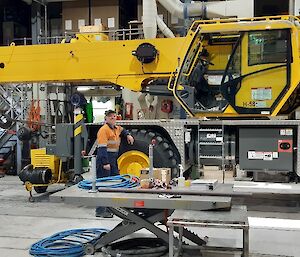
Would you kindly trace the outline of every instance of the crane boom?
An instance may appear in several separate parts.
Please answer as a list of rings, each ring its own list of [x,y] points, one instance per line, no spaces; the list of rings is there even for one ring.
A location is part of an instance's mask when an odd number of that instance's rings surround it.
[[[140,62],[132,55],[132,51],[136,50],[139,45],[145,42],[144,40],[108,41],[91,42],[78,39],[73,41],[73,43],[40,45],[18,46],[12,44],[6,47],[0,47],[0,83],[39,82],[87,82],[110,83],[125,87],[134,91],[140,91],[142,83],[150,78],[165,77],[169,77],[171,72],[175,70],[176,62],[175,56],[179,55],[179,50],[183,48],[185,38],[177,38],[173,39],[161,38],[163,39],[147,40],[147,42],[153,45],[159,51],[156,60],[149,64],[142,66]]]
[[[299,32],[300,19],[292,16],[276,16],[245,19],[235,19],[204,21],[195,21],[188,32],[186,37],[112,41],[90,41],[87,36],[79,34],[71,43],[42,45],[22,46],[11,45],[7,47],[0,47],[0,83],[27,82],[95,82],[101,84],[108,83],[118,85],[134,91],[140,91],[157,79],[164,78],[168,81],[168,87],[173,93],[176,99],[189,114],[196,117],[205,116],[229,117],[236,116],[275,116],[283,113],[288,114],[295,110],[300,104],[299,97],[300,72],[299,51],[300,47]]]

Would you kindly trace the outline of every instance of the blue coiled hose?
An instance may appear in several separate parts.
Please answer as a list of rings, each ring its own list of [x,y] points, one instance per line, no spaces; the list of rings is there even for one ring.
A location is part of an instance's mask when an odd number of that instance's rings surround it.
[[[34,256],[39,257],[47,256],[48,257],[55,257],[59,256],[70,257],[80,257],[85,255],[84,248],[84,243],[89,243],[94,245],[104,232],[105,234],[110,230],[99,228],[90,228],[86,229],[80,229],[68,230],[61,232],[55,234],[47,238],[41,240],[31,246],[29,253]]]
[[[137,177],[127,174],[125,175],[121,175],[96,179],[96,188],[131,188],[135,187],[139,185],[139,180]],[[84,180],[78,183],[78,187],[84,189],[88,190],[92,189],[92,181],[90,180]]]

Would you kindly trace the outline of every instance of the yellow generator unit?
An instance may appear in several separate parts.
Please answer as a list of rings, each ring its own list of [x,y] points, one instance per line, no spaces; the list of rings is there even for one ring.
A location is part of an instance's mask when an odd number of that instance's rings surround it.
[[[45,148],[41,148],[39,149],[31,149],[31,163],[33,166],[33,168],[42,168],[46,167],[50,169],[52,172],[52,176],[58,175],[57,170],[58,172],[60,159],[56,156],[52,155],[48,155],[46,154],[46,150]]]
[[[42,148],[40,149],[32,149],[31,152],[31,164],[30,164],[23,168],[19,175],[20,179],[25,183],[26,190],[30,192],[30,196],[32,197],[31,192],[33,187],[37,193],[42,193],[46,192],[47,188],[50,184],[59,183],[64,183],[67,181],[66,176],[62,171],[62,161],[58,157],[54,155],[50,155],[46,154],[46,148]]]

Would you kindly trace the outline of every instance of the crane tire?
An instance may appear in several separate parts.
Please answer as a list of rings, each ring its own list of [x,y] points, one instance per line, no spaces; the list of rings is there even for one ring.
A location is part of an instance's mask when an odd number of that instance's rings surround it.
[[[167,139],[163,137],[160,133],[152,130],[138,129],[129,130],[130,134],[134,137],[134,145],[129,145],[126,141],[126,139],[122,139],[119,152],[119,156],[128,151],[132,151],[133,150],[142,152],[148,156],[149,152],[149,145],[153,140],[157,141],[153,149],[153,159],[154,167],[159,168],[172,168],[172,178],[177,177],[179,170],[178,165],[180,162],[180,156],[178,156],[177,152]]]

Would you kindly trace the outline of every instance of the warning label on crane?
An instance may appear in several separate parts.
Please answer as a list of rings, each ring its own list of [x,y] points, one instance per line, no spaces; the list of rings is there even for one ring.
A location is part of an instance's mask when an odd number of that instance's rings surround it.
[[[248,159],[251,160],[255,160],[272,161],[274,159],[278,159],[278,152],[270,152],[254,151],[248,151]]]
[[[293,134],[293,130],[291,129],[280,129],[280,135],[283,136],[292,136]]]
[[[257,101],[273,100],[272,99],[272,88],[270,87],[266,88],[251,88],[252,98],[252,100]]]
[[[266,108],[267,106],[267,102],[265,101],[246,101],[248,102],[243,102],[242,105],[243,107],[248,108]]]
[[[248,151],[248,159],[251,160],[262,160],[264,156],[264,152]]]
[[[272,152],[264,152],[264,156],[263,160],[266,161],[272,161],[273,160],[273,156]]]

